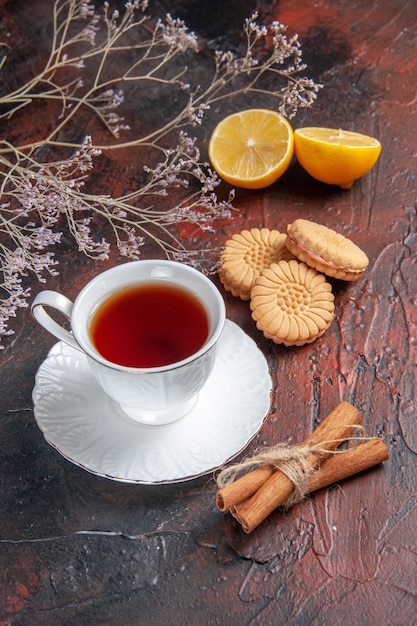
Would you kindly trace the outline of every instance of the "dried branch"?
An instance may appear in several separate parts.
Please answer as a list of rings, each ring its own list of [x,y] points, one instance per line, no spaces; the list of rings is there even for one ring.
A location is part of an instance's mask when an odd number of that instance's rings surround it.
[[[231,97],[270,97],[272,106],[291,119],[299,107],[311,106],[321,86],[301,75],[305,68],[297,35],[287,38],[285,25],[274,22],[269,26],[258,26],[256,13],[244,23],[245,49],[241,55],[226,51],[214,51],[213,73],[205,85],[192,85],[188,63],[201,52],[196,35],[188,30],[184,22],[167,14],[164,19],[153,22],[147,13],[147,0],[136,0],[126,3],[123,14],[111,10],[107,1],[99,12],[85,0],[55,0],[53,13],[53,32],[49,56],[41,72],[13,91],[0,96],[0,119],[10,119],[35,103],[59,104],[59,112],[54,126],[45,137],[33,138],[17,146],[4,137],[0,142],[0,338],[12,334],[9,322],[19,308],[26,307],[30,291],[23,286],[25,276],[32,271],[42,283],[48,274],[56,274],[58,261],[52,251],[61,239],[64,228],[74,237],[80,251],[94,259],[107,259],[113,243],[126,258],[137,259],[148,239],[153,240],[167,257],[193,264],[208,272],[213,269],[211,250],[192,250],[175,235],[175,225],[188,222],[209,233],[216,219],[227,219],[232,215],[233,190],[226,201],[219,200],[215,191],[221,181],[207,163],[202,161],[196,139],[188,134],[189,129],[201,125],[205,114],[213,104]],[[137,188],[123,196],[112,197],[111,193],[95,194],[86,190],[96,160],[105,151],[145,148],[155,155],[156,165],[145,165]],[[149,90],[151,86],[161,91],[177,88],[182,97],[170,117],[160,127],[131,130],[120,112],[127,90],[139,87]],[[74,129],[78,128],[80,115],[86,111],[91,112],[110,134],[107,142],[95,143],[89,134],[74,142]],[[112,234],[112,242],[93,237],[94,226],[101,222],[106,223]],[[0,71],[7,71],[7,57],[0,63]],[[56,154],[56,161],[42,156]],[[174,188],[178,191],[170,197],[169,190]]]

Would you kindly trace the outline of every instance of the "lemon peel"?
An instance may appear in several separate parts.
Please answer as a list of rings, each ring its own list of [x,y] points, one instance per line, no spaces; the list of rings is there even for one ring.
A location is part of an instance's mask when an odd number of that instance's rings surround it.
[[[294,130],[294,148],[297,159],[301,165],[311,176],[320,181],[329,184],[337,185],[345,189],[351,188],[354,181],[368,173],[378,160],[382,146],[378,139],[370,136],[347,130],[315,127],[307,127]]]

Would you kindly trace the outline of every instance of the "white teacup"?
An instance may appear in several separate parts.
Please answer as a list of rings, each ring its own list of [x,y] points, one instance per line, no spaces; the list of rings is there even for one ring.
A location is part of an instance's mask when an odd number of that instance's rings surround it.
[[[222,296],[212,281],[200,272],[184,264],[166,260],[142,260],[127,263],[114,267],[102,273],[89,282],[80,292],[73,303],[65,296],[53,291],[43,291],[36,296],[31,307],[35,319],[58,339],[85,353],[94,376],[101,387],[123,410],[132,419],[149,425],[159,425],[172,422],[185,416],[193,407],[200,391],[206,382],[213,368],[216,356],[216,347],[225,323],[225,305]],[[104,301],[124,287],[139,285],[144,283],[163,283],[185,289],[198,299],[206,311],[209,326],[207,339],[197,351],[183,360],[157,367],[134,367],[119,365],[106,359],[98,352],[91,338],[90,328],[93,317]],[[61,312],[71,321],[71,332],[59,325],[48,313],[45,307],[50,307]]]

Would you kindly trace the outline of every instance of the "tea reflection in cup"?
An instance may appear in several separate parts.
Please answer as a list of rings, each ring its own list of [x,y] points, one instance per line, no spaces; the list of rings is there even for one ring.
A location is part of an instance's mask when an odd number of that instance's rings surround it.
[[[131,419],[150,425],[163,425],[180,419],[192,410],[203,387],[211,374],[216,359],[217,345],[225,324],[225,304],[219,291],[212,281],[199,271],[182,263],[166,260],[139,260],[119,265],[103,272],[90,281],[80,292],[73,303],[66,296],[53,291],[42,291],[34,299],[31,309],[36,320],[57,338],[85,354],[94,377],[102,388]],[[67,330],[51,317],[46,308],[52,308],[62,313],[70,320],[71,330]]]

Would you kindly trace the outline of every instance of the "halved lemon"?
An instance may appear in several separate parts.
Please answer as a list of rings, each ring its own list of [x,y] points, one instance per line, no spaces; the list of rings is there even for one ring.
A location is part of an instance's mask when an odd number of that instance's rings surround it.
[[[337,185],[345,189],[349,189],[355,180],[365,175],[375,164],[381,151],[381,143],[375,138],[355,132],[338,129],[334,129],[315,127],[309,127],[294,130],[294,145],[296,157],[304,169],[314,178],[325,183]]]
[[[279,178],[289,167],[293,154],[294,147],[293,130],[287,119],[273,110],[263,109],[248,109],[230,115],[222,120],[213,131],[209,144],[208,151],[211,164],[220,177],[234,186],[254,189],[269,186]]]

